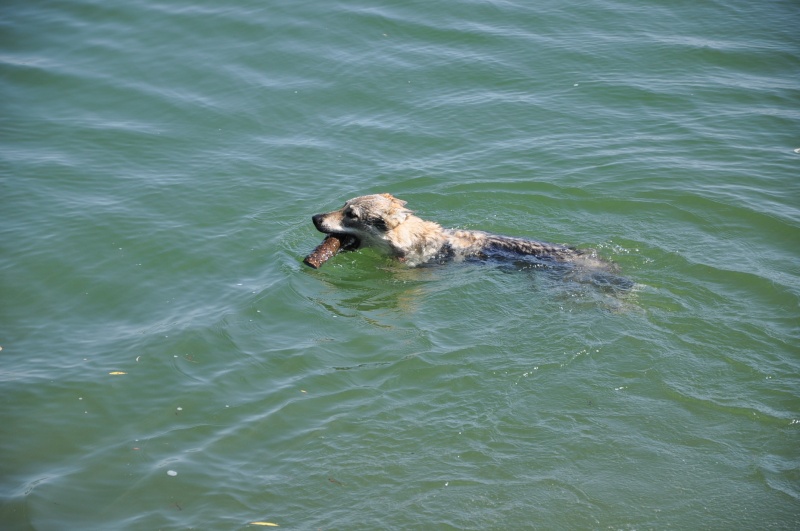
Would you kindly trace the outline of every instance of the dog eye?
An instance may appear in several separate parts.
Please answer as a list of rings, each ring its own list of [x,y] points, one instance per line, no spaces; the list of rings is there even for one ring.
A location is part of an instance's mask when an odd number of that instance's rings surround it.
[[[353,210],[351,209],[347,209],[349,210],[345,211],[345,216],[350,219],[357,219],[358,217],[357,213]]]

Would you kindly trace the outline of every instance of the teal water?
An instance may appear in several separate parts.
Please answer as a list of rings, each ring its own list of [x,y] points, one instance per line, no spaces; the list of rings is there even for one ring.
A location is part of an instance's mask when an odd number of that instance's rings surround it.
[[[500,2],[129,2],[118,4],[83,1],[5,2],[0,19],[0,235],[0,526],[4,529],[260,529],[250,522],[270,522],[289,529],[798,529],[800,513],[800,153],[800,6],[792,1]],[[318,271],[300,261],[322,238],[309,221],[312,214],[337,208],[350,196],[391,191],[424,217],[443,224],[589,247],[618,263],[635,288],[619,295],[541,272],[469,265],[408,269],[367,250],[337,256]]]

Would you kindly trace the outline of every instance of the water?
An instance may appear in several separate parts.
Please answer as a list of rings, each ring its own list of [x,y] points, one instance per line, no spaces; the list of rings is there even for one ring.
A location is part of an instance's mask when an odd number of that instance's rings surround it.
[[[3,529],[258,529],[250,522],[271,522],[290,529],[664,529],[796,529],[800,524],[800,207],[800,77],[800,9],[795,2],[459,2],[455,3],[129,2],[118,5],[86,1],[4,3],[0,38],[2,233],[0,312],[0,519]],[[368,251],[340,255],[315,272],[300,262],[321,239],[309,218],[359,194],[395,193],[421,216],[444,224],[594,248],[618,264],[636,288],[622,295],[538,271],[466,264],[410,270]]]

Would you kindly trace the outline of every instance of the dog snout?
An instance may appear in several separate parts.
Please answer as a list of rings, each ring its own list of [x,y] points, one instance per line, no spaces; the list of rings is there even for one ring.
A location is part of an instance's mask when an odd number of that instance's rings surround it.
[[[324,216],[324,214],[317,214],[313,216],[312,217],[313,224],[314,224],[318,231],[325,233],[326,232],[323,228]]]

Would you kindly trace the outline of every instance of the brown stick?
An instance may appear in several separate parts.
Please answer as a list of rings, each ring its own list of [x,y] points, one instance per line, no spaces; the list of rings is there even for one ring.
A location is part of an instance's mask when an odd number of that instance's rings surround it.
[[[340,251],[341,248],[352,248],[355,239],[351,236],[335,234],[328,234],[321,244],[316,247],[308,256],[306,256],[303,262],[307,265],[315,269],[319,268],[328,260]]]

